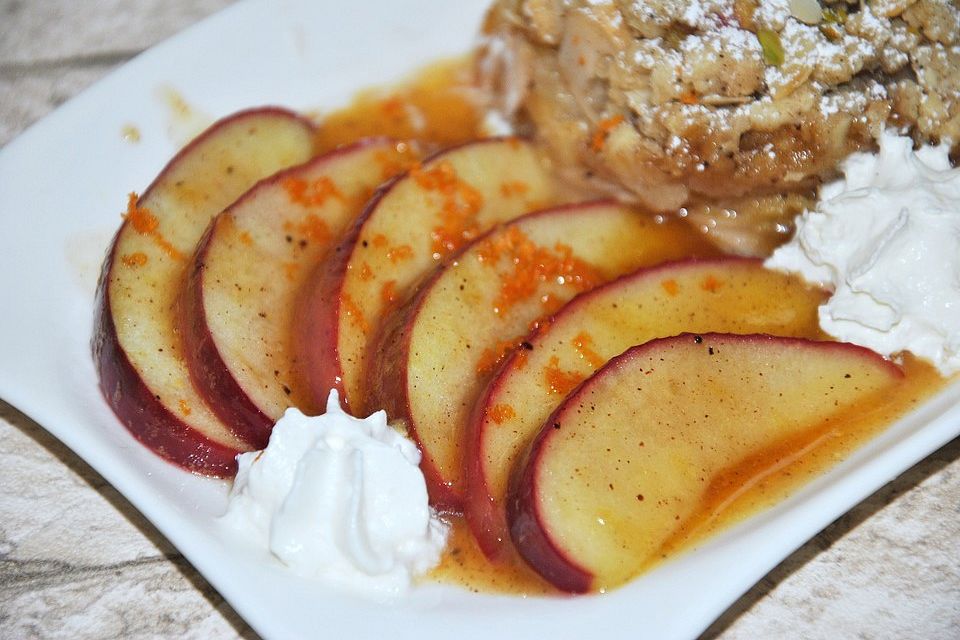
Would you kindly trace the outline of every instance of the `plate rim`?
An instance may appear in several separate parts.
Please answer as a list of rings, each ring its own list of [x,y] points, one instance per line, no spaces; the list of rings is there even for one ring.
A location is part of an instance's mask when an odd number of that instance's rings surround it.
[[[912,416],[924,411],[938,414],[924,426],[915,428],[895,443],[889,434],[903,424],[907,418],[857,451],[837,467],[809,483],[783,503],[728,530],[671,563],[686,562],[716,548],[734,548],[750,539],[743,537],[744,530],[776,526],[785,511],[801,509],[819,513],[817,529],[793,536],[788,544],[770,552],[725,591],[725,595],[682,624],[667,624],[657,637],[691,637],[703,631],[746,590],[797,547],[897,475],[960,434],[960,381],[925,402]],[[231,559],[222,552],[236,550],[235,545],[222,548],[220,553],[210,553],[207,543],[196,545],[189,538],[222,535],[212,523],[177,523],[179,505],[151,504],[159,489],[146,477],[138,476],[129,463],[116,464],[111,455],[63,426],[60,403],[46,404],[36,390],[20,387],[16,371],[0,364],[0,395],[84,459],[157,527],[254,628],[263,637],[282,637],[299,629],[278,622],[249,599],[249,594],[236,587],[237,571],[222,568]],[[101,79],[44,118],[30,126],[0,150],[0,177],[23,156],[60,139],[61,130],[89,106],[95,106],[119,83],[133,73],[156,63],[174,49],[199,46],[194,41],[230,27],[233,22],[250,20],[271,8],[265,0],[241,0],[144,52]],[[80,403],[79,415],[103,426],[104,412],[122,432],[118,440],[132,439],[98,396],[103,407]],[[628,586],[608,595],[587,597],[587,602],[603,601],[604,606],[591,607],[591,616],[619,605],[636,590]],[[84,365],[75,349],[69,353],[68,363],[78,369],[76,378],[92,383],[98,395],[91,361]],[[434,611],[438,599],[443,602],[445,590],[428,588],[429,594],[414,606]],[[15,199],[19,186],[0,178],[0,204]],[[829,498],[837,491],[824,492],[823,484],[839,483],[845,489],[843,506]],[[71,313],[83,305],[74,291],[61,301]],[[50,266],[59,284],[70,279],[60,261]],[[149,169],[152,160],[127,173],[125,180],[134,180]],[[302,9],[308,0],[287,0],[287,11]],[[537,598],[530,599],[530,610],[542,610]],[[172,152],[158,159],[155,172],[168,160]],[[173,144],[149,146],[148,155]],[[183,486],[194,486],[197,477],[190,476]],[[257,576],[255,563],[243,569]],[[53,300],[41,309],[60,308]],[[337,594],[329,594],[335,603],[344,600]],[[7,353],[6,343],[1,343],[0,353]],[[116,195],[122,195],[123,187],[117,184]],[[564,637],[571,629],[557,629]],[[659,568],[648,576],[663,575]],[[204,480],[221,483],[217,491],[223,493],[222,481]],[[557,603],[557,597],[542,602]],[[361,600],[365,609],[371,601]],[[487,600],[503,600],[498,595]]]

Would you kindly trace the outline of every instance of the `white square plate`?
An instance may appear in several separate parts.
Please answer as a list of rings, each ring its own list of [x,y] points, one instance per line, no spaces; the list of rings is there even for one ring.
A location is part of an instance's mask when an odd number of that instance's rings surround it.
[[[125,193],[144,188],[176,150],[167,131],[169,111],[157,91],[174,89],[199,111],[217,116],[260,104],[278,104],[296,109],[328,108],[345,103],[356,89],[392,81],[433,59],[464,52],[475,38],[487,1],[384,0],[345,4],[331,0],[246,0],[140,56],[23,134],[0,152],[0,285],[6,309],[0,317],[0,395],[36,420],[101,473],[158,527],[253,627],[265,637],[437,638],[624,637],[693,638],[775,564],[838,516],[930,452],[960,434],[960,385],[950,388],[782,504],[608,595],[576,598],[527,598],[476,594],[437,585],[423,587],[395,604],[380,604],[332,592],[290,574],[268,556],[241,547],[219,527],[215,517],[224,510],[227,488],[224,482],[194,477],[166,464],[139,445],[118,422],[100,396],[89,349],[97,268],[124,207]],[[123,141],[120,131],[134,124],[142,134],[138,145]]]

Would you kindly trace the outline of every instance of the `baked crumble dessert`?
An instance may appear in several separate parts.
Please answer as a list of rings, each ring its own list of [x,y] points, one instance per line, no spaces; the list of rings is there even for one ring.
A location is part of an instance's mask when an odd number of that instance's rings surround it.
[[[874,0],[867,2],[800,0],[500,0],[488,14],[486,56],[479,68],[499,111],[524,131],[533,132],[570,179],[665,212],[701,200],[724,203],[760,196],[769,216],[771,206],[789,220],[803,205],[784,193],[803,194],[834,173],[839,161],[855,150],[872,149],[885,125],[909,129],[919,142],[960,141],[960,10],[955,0]]]

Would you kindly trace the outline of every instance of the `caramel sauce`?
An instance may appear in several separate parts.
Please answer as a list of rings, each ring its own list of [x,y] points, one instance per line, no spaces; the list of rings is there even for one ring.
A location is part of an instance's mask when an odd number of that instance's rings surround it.
[[[782,501],[812,479],[824,473],[947,384],[932,366],[906,355],[903,360],[904,380],[880,403],[853,407],[828,423],[811,426],[808,431],[751,454],[714,476],[695,513],[677,526],[650,567],[693,547],[704,539]],[[471,59],[458,59],[433,65],[397,87],[364,91],[348,107],[322,116],[315,141],[318,154],[367,136],[391,136],[428,150],[461,144],[486,135],[471,83]],[[471,591],[509,593],[524,596],[559,594],[557,590],[536,574],[512,551],[512,556],[493,565],[483,556],[463,518],[455,513],[448,518],[453,527],[447,549],[439,565],[422,579],[460,586]],[[420,180],[449,195],[449,228],[431,230],[441,252],[447,254],[468,239],[470,230],[462,228],[460,213],[474,206],[468,189],[443,173],[419,175]],[[552,363],[544,373],[559,399],[582,380]],[[590,335],[582,333],[575,347],[595,367],[600,365],[590,347]],[[483,368],[497,366],[505,351],[501,347],[515,345],[520,338],[515,337],[490,351]],[[591,144],[601,148],[618,121],[601,122]],[[291,195],[296,197],[329,197],[335,193],[323,184]],[[366,331],[372,328],[350,299],[345,301],[345,310]],[[725,285],[721,280],[709,279],[699,284],[704,290],[714,291]],[[525,190],[525,184],[504,184],[502,192],[521,195]],[[669,295],[682,295],[675,281],[665,280],[662,286]],[[560,260],[561,268],[549,269],[551,276],[578,271]],[[507,415],[514,410],[506,405],[493,408]],[[398,260],[403,259],[403,247],[392,248]],[[393,291],[386,287],[381,295],[393,300]],[[386,246],[388,239],[377,237],[372,241]],[[690,226],[690,234],[703,233]]]
[[[902,368],[905,375],[901,384],[888,391],[882,401],[875,403],[861,403],[831,417],[829,422],[813,425],[805,432],[751,454],[715,475],[708,487],[696,512],[680,524],[663,546],[658,562],[692,546],[708,537],[784,500],[808,482],[832,468],[904,415],[914,409],[948,383],[932,365],[907,354],[903,357]]]
[[[644,572],[690,549],[707,538],[781,502],[808,482],[832,468],[904,415],[918,406],[947,383],[932,366],[907,355],[903,361],[904,379],[881,403],[852,407],[840,415],[833,416],[828,424],[812,425],[808,431],[751,454],[715,475],[695,513],[679,524],[660,550],[659,555],[645,567]],[[462,517],[453,517],[450,542],[441,562],[425,579],[459,586],[475,592],[509,593],[524,596],[561,594],[525,565],[515,552],[505,560],[493,565],[481,552]]]
[[[322,153],[367,136],[387,136],[402,140],[413,140],[432,148],[446,147],[464,143],[483,136],[482,115],[476,105],[475,92],[472,81],[472,65],[469,59],[461,58],[436,63],[395,87],[384,89],[373,89],[362,92],[345,108],[321,116],[315,146],[317,153]]]
[[[438,582],[458,586],[474,592],[491,593],[508,593],[523,596],[541,596],[559,593],[554,588],[525,564],[515,553],[510,557],[494,565],[484,556],[463,518],[459,516],[449,518],[452,526],[447,548],[438,566],[421,580]]]
[[[140,142],[141,138],[141,133],[139,128],[132,124],[125,124],[121,130],[121,135],[124,141],[136,144]]]

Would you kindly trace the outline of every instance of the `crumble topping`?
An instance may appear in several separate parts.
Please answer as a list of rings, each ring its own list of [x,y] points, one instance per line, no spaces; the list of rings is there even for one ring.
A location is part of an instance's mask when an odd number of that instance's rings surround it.
[[[550,150],[559,167],[591,187],[665,211],[699,199],[738,198],[753,195],[809,192],[820,180],[834,175],[839,161],[855,150],[871,148],[886,125],[910,131],[918,141],[960,142],[960,11],[956,0],[701,0],[500,0],[491,11],[486,30],[501,59],[484,65],[492,89],[510,88],[510,102],[497,105],[521,127],[527,126]]]

